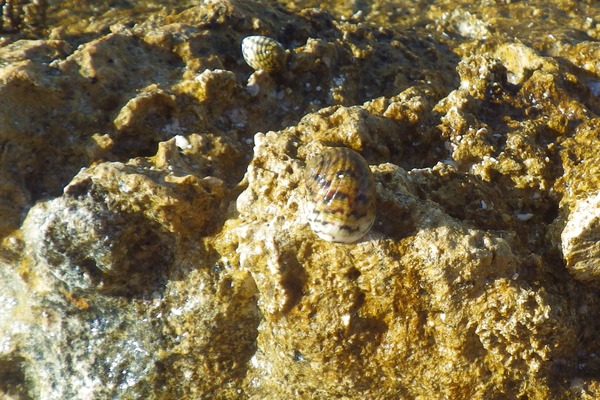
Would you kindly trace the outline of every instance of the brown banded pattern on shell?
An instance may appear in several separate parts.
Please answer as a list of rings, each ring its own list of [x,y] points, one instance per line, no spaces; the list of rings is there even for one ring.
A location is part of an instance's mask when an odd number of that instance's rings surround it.
[[[329,148],[308,160],[305,176],[306,203],[304,209],[305,215],[313,231],[322,239],[333,242],[350,243],[362,238],[370,229],[375,219],[375,201],[376,197],[374,180],[370,169],[365,159],[353,150],[341,147],[339,148]]]
[[[275,40],[271,38],[263,36],[248,36],[242,40],[242,54],[247,64],[256,70],[263,70],[267,72],[276,72],[281,71],[284,69],[286,58],[285,50],[281,44]]]

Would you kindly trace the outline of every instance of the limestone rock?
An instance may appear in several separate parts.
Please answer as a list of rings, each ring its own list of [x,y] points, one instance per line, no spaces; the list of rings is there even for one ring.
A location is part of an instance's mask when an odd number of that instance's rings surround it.
[[[491,398],[598,398],[600,303],[597,290],[596,241],[599,178],[600,80],[597,76],[598,9],[592,2],[480,2],[253,2],[249,0],[89,2],[65,0],[47,7],[47,30],[23,27],[0,38],[0,398],[84,399]],[[311,231],[301,211],[306,198],[302,183],[308,157],[329,145],[350,147],[366,159],[375,178],[375,224],[365,237],[351,245],[323,242]],[[273,37],[289,52],[285,70],[275,75],[250,69],[239,50],[245,36]]]
[[[258,328],[257,348],[248,379],[255,384],[249,394],[255,397],[274,396],[278,398],[293,396],[300,387],[307,398],[342,396],[357,398],[364,395],[389,397],[401,392],[408,396],[433,396],[441,393],[449,397],[485,396],[497,389],[481,387],[463,380],[465,375],[479,376],[487,371],[501,371],[510,363],[527,365],[522,371],[532,380],[543,379],[542,360],[552,357],[564,357],[576,344],[575,331],[554,323],[551,305],[562,302],[559,298],[539,294],[518,285],[517,265],[523,261],[513,254],[509,242],[480,231],[467,229],[442,212],[434,202],[419,200],[411,175],[428,174],[425,170],[409,174],[390,163],[374,167],[381,211],[367,240],[352,246],[310,240],[313,235],[298,212],[304,199],[297,184],[303,166],[295,158],[304,153],[302,144],[288,134],[267,133],[256,137],[255,157],[247,172],[248,188],[238,198],[239,221],[231,223],[240,237],[238,250],[241,266],[249,271],[257,285],[262,320]],[[427,377],[419,373],[419,368],[430,369],[420,357],[412,363],[416,354],[432,352],[428,343],[437,343],[431,363],[447,365],[444,376]],[[543,344],[545,334],[551,330],[567,340],[562,348],[552,351]],[[515,345],[521,341],[517,326],[524,326],[534,339],[525,346]],[[398,377],[384,383],[379,380],[379,368],[386,368],[385,375]],[[291,210],[290,218],[280,213],[281,209]],[[288,385],[273,384],[286,379]],[[487,352],[494,354],[493,358],[482,356]],[[520,377],[506,377],[506,382]],[[399,357],[404,360],[401,364],[395,362]]]
[[[586,282],[600,283],[600,193],[587,199],[579,201],[573,209],[569,217],[561,236],[562,242],[562,251],[566,262],[566,266],[571,274],[577,279]]]

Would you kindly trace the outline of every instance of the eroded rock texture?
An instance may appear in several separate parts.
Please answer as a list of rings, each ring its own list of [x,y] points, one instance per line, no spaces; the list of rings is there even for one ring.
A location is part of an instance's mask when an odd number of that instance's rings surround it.
[[[4,398],[77,399],[228,399],[599,398],[600,263],[599,156],[600,77],[597,68],[600,10],[593,4],[570,2],[372,2],[361,7],[348,1],[326,6],[308,1],[265,4],[240,0],[85,3],[55,2],[48,7],[43,29],[20,30],[0,40],[0,393]],[[352,245],[324,242],[311,231],[302,212],[307,197],[302,183],[307,159],[325,146],[347,146],[366,158],[375,178],[377,211],[373,229]],[[263,35],[279,41],[286,50],[284,69],[273,72],[255,71],[243,61],[240,45],[244,36]]]

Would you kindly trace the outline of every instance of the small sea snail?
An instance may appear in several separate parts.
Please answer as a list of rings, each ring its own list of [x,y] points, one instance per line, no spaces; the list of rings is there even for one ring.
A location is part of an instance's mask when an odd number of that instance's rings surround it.
[[[256,70],[263,70],[267,72],[278,72],[283,70],[286,62],[286,54],[282,45],[274,39],[263,36],[249,36],[243,39],[241,47],[243,56],[247,64]]]
[[[322,239],[333,242],[349,243],[359,240],[369,231],[374,222],[376,197],[374,179],[370,169],[365,159],[353,150],[343,147],[330,147],[309,159],[307,163],[304,183],[306,199],[304,207],[304,213],[312,230]]]

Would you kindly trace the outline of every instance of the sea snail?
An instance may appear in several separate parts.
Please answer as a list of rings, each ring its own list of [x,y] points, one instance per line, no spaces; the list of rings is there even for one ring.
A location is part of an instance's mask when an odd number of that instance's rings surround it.
[[[267,72],[278,72],[283,70],[286,62],[286,54],[282,45],[275,40],[264,36],[249,36],[243,39],[241,47],[243,56],[247,64],[256,70],[263,70]]]
[[[345,243],[355,242],[361,238],[370,230],[375,218],[375,207],[376,197],[374,180],[370,169],[365,159],[353,150],[343,147],[330,147],[322,152],[310,158],[307,163],[304,183],[306,199],[304,210],[305,215],[312,230],[321,238],[327,241]]]

